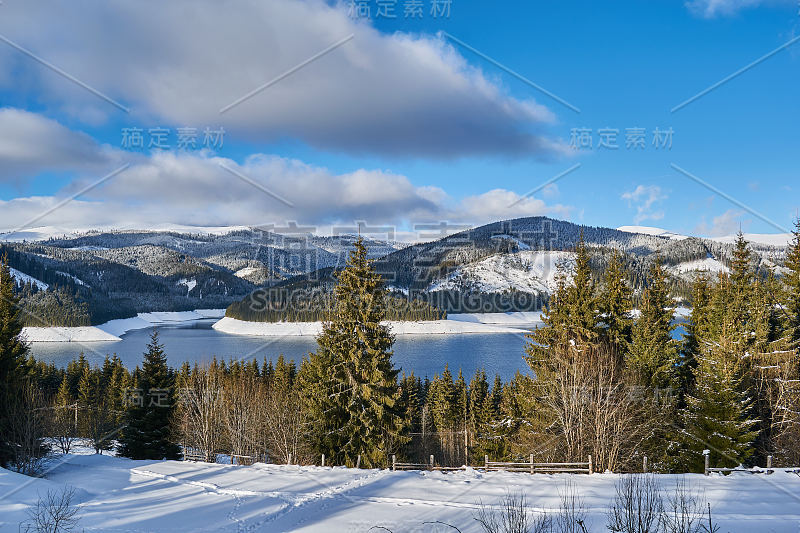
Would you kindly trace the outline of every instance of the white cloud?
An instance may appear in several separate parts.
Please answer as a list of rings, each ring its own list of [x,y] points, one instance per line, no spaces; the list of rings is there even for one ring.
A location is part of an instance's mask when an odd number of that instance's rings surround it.
[[[745,9],[757,7],[761,5],[773,5],[786,6],[795,5],[794,0],[690,0],[685,3],[690,11],[701,17],[710,18],[733,15]]]
[[[325,168],[270,154],[255,153],[240,162],[205,151],[134,153],[99,145],[89,136],[68,129],[57,122],[26,112],[5,109],[0,115],[0,132],[14,140],[0,142],[0,150],[18,178],[30,176],[52,167],[77,176],[56,195],[19,198],[0,203],[0,228],[13,229],[37,217],[34,225],[71,228],[112,227],[149,227],[163,223],[209,226],[279,224],[293,221],[320,226],[366,221],[372,224],[387,224],[404,227],[445,220],[474,225],[496,220],[535,215],[569,216],[569,206],[549,205],[539,199],[523,197],[511,191],[497,189],[456,201],[442,189],[433,185],[418,186],[402,175],[382,170],[359,169],[344,173],[335,173]],[[79,198],[38,219],[39,215],[56,207],[60,201],[82,191]],[[130,166],[107,180],[97,180],[124,164]],[[25,130],[15,137],[9,133]]]
[[[621,198],[628,201],[628,205],[636,207],[637,212],[634,218],[634,223],[638,224],[646,220],[652,220],[656,221],[664,218],[664,214],[663,210],[657,209],[658,205],[668,198],[668,195],[662,191],[661,187],[654,185],[647,186],[639,184],[633,191],[626,192],[622,194]]]
[[[73,131],[55,121],[38,114],[12,108],[0,108],[0,177],[0,181],[13,181],[20,182],[26,178],[48,171],[98,170],[111,164],[115,157],[111,148],[101,146],[92,138],[84,133]]]
[[[532,99],[511,98],[497,82],[469,64],[444,38],[380,33],[364,21],[349,19],[345,6],[332,6],[323,0],[243,0],[234,4],[210,0],[75,2],[44,0],[36,2],[8,2],[2,5],[6,36],[131,109],[130,120],[138,124],[200,127],[224,125],[232,139],[260,142],[296,138],[319,148],[386,155],[408,155],[447,158],[465,155],[502,154],[542,157],[568,152],[565,146],[541,133],[554,119],[552,112]],[[49,109],[58,109],[94,125],[105,115],[118,119],[125,114],[103,100],[40,65],[10,47],[0,47],[0,87],[12,88],[21,84],[39,93]],[[225,113],[219,110],[353,33],[353,39]]]
[[[705,220],[699,224],[695,230],[695,233],[706,235],[713,237],[718,237],[734,235],[744,228],[750,222],[741,220],[745,212],[738,209],[730,209],[718,216],[714,217],[711,225],[707,224]]]

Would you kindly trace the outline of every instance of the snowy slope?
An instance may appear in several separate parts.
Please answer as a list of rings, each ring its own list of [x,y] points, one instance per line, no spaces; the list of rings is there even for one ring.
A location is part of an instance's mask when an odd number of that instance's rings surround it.
[[[651,235],[669,238],[675,240],[682,240],[688,238],[687,236],[675,233],[664,229],[645,226],[623,226],[616,228],[621,231],[632,233]]]
[[[33,283],[38,289],[43,290],[47,290],[49,286],[48,284],[36,279],[13,268],[9,266],[10,270],[11,276],[16,280],[23,283]]]
[[[794,236],[790,233],[774,234],[757,234],[747,233],[742,236],[749,242],[779,247],[783,247],[788,246],[791,242]],[[728,235],[730,236],[719,237],[711,239],[717,242],[731,244],[736,242],[737,235]]]
[[[397,533],[456,531],[452,528],[423,523],[439,521],[453,525],[464,533],[477,533],[481,530],[473,518],[481,503],[494,507],[509,490],[525,493],[532,512],[552,512],[559,507],[559,492],[564,490],[566,480],[571,478],[587,512],[587,530],[591,533],[606,532],[606,515],[618,474],[558,475],[471,471],[450,473],[286,466],[259,464],[248,466],[166,461],[135,461],[101,455],[66,456],[44,479],[26,478],[0,468],[0,533],[17,533],[28,509],[42,493],[64,485],[74,486],[80,507],[79,532],[235,532],[239,531],[340,533],[390,530]],[[684,476],[662,475],[656,478],[666,497],[681,477],[709,502],[722,532],[775,533],[797,533],[800,509],[795,496],[800,492],[800,476],[779,470],[769,476],[745,474],[703,476],[698,474]]]
[[[682,274],[692,272],[706,271],[710,273],[717,273],[724,272],[726,273],[730,271],[728,267],[718,260],[712,257],[710,257],[705,259],[685,262],[668,268],[669,271],[676,274]]]
[[[489,293],[514,289],[531,293],[549,293],[556,288],[557,266],[563,263],[570,270],[574,265],[574,253],[557,251],[521,251],[513,254],[495,254],[480,261],[462,266],[450,273],[447,278],[434,282],[428,289],[429,291],[474,289]]]

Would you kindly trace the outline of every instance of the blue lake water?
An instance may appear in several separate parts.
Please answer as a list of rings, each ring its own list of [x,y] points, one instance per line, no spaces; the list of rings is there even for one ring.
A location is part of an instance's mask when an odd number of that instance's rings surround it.
[[[485,368],[490,380],[498,373],[504,380],[511,378],[518,370],[524,372],[528,368],[523,359],[525,339],[522,329],[519,334],[406,335],[397,337],[394,347],[394,364],[405,372],[432,378],[443,370],[447,364],[455,376],[460,368],[468,380],[478,368]],[[255,337],[225,334],[212,329],[213,320],[201,320],[192,322],[158,327],[159,335],[172,366],[179,367],[184,361],[205,363],[213,357],[226,360],[237,359],[248,361],[255,358],[260,364],[265,357],[274,360],[281,354],[298,362],[317,347],[314,337]],[[91,363],[101,363],[106,354],[117,354],[129,369],[141,364],[142,356],[152,332],[151,328],[131,331],[122,336],[122,340],[114,342],[70,343],[32,343],[32,354],[39,360],[63,366],[82,352]]]

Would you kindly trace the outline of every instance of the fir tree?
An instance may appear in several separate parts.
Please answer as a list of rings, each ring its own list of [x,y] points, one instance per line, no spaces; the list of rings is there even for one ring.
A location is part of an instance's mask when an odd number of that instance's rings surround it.
[[[658,258],[651,267],[648,286],[643,293],[641,301],[641,313],[633,328],[633,337],[627,367],[635,374],[642,385],[654,388],[668,388],[677,385],[678,349],[676,341],[672,339],[674,306],[669,296],[665,272]]]
[[[684,454],[684,466],[690,470],[701,471],[703,463],[703,450],[709,449],[711,455],[710,461],[713,466],[733,467],[746,461],[753,453],[752,445],[759,433],[753,429],[757,421],[750,418],[749,414],[752,404],[751,398],[741,392],[743,373],[741,362],[738,358],[735,342],[729,334],[733,329],[731,324],[723,325],[723,334],[719,343],[709,343],[705,346],[696,372],[694,392],[686,399],[687,405],[683,412],[684,429],[682,435]]]
[[[681,401],[694,385],[694,372],[697,367],[702,339],[708,339],[710,330],[709,322],[710,322],[711,289],[708,276],[702,271],[695,279],[692,285],[692,295],[691,299],[692,311],[689,321],[685,325],[686,333],[683,340],[682,353],[682,359],[678,370],[679,392]]]
[[[142,368],[137,374],[136,386],[141,394],[139,400],[128,407],[126,414],[127,425],[122,435],[120,454],[133,459],[176,459],[180,457],[180,448],[170,440],[170,421],[173,410],[174,386],[174,376],[168,366],[163,346],[159,343],[158,332],[154,331],[144,357]]]
[[[317,340],[319,347],[316,353],[310,354],[303,375],[303,386],[309,415],[312,421],[310,428],[315,449],[340,463],[354,463],[357,455],[361,455],[363,465],[373,467],[385,464],[388,456],[398,444],[405,442],[403,421],[398,404],[400,393],[397,381],[398,370],[394,368],[391,361],[393,338],[382,322],[386,315],[385,292],[381,276],[375,272],[362,239],[358,239],[344,269],[338,273],[332,310]]]
[[[2,256],[0,260],[0,465],[5,465],[12,457],[11,444],[4,439],[3,435],[10,435],[11,414],[10,409],[23,386],[23,382],[27,373],[26,360],[29,348],[21,335],[23,326],[19,299],[14,292],[15,283],[11,274],[7,256]]]
[[[619,254],[615,251],[606,272],[606,279],[600,295],[598,304],[601,315],[601,319],[604,324],[603,334],[606,340],[613,348],[620,357],[624,357],[629,348],[631,338],[633,321],[631,316],[632,304],[632,292],[625,279],[622,262]]]
[[[597,337],[597,303],[595,297],[595,284],[591,273],[590,256],[581,230],[579,243],[576,248],[575,271],[571,287],[568,291],[569,296],[568,309],[570,320],[571,337],[580,344],[591,342]]]
[[[800,217],[795,221],[795,228],[793,232],[793,238],[788,250],[784,265],[787,271],[783,277],[786,293],[785,291],[786,326],[791,344],[795,348],[800,347]]]

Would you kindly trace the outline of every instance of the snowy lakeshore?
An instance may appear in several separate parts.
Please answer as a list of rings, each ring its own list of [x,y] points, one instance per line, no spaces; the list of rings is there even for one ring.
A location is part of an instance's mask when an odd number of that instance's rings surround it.
[[[31,506],[49,490],[58,491],[67,486],[74,487],[79,508],[78,531],[174,532],[179,531],[241,531],[364,532],[384,528],[397,533],[415,531],[450,531],[454,529],[423,523],[441,521],[456,527],[464,533],[482,531],[473,517],[482,504],[495,507],[509,490],[523,493],[533,514],[558,511],[560,493],[570,479],[585,509],[587,530],[591,533],[606,531],[606,514],[620,476],[616,474],[575,475],[486,472],[475,469],[450,473],[419,471],[399,471],[263,464],[246,466],[170,461],[138,461],[95,454],[58,456],[45,478],[31,478],[0,468],[0,532],[17,533]],[[750,533],[796,533],[800,519],[800,507],[795,496],[800,493],[800,476],[778,469],[771,475],[743,473],[705,476],[699,474],[655,476],[661,493],[667,498],[680,480],[709,503],[721,533],[746,531]]]
[[[432,335],[506,333],[520,333],[539,324],[540,313],[498,313],[476,314],[452,314],[446,320],[426,321],[385,321],[394,335]],[[228,334],[271,337],[296,336],[317,336],[322,330],[322,322],[248,322],[226,317],[212,325],[215,330]]]
[[[28,342],[110,342],[119,341],[121,336],[129,331],[157,326],[188,322],[196,320],[220,318],[225,314],[225,309],[199,309],[194,311],[174,312],[162,312],[140,313],[135,317],[124,319],[113,320],[97,326],[67,327],[29,327],[23,328],[23,334]]]

